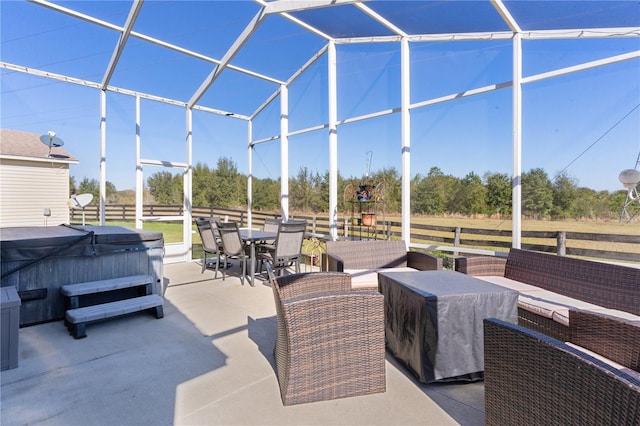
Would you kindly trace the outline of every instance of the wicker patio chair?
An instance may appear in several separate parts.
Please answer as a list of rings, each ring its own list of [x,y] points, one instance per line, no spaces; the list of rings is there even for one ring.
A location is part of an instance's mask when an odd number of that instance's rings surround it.
[[[211,264],[207,260],[207,253],[215,257],[215,272],[214,277],[216,279],[222,256],[222,245],[221,240],[217,234],[215,221],[220,219],[212,217],[207,218],[203,217],[196,218],[196,226],[202,242],[203,255],[202,262],[202,274]]]
[[[278,233],[275,244],[262,245],[257,256],[260,263],[260,271],[262,271],[262,266],[264,262],[269,263],[276,272],[277,275],[281,275],[285,268],[294,264],[296,273],[300,273],[300,262],[302,254],[302,247],[306,226],[306,221],[291,221],[281,223],[278,227]]]
[[[382,392],[386,391],[383,296],[376,291],[351,291],[350,276],[344,273],[328,272],[294,274],[276,277],[268,264],[267,269],[275,300],[277,315],[277,335],[274,352],[281,397],[284,405],[299,404]]]
[[[241,283],[244,284],[244,279],[246,275],[247,261],[250,256],[247,252],[248,249],[243,242],[236,222],[232,221],[226,222],[216,221],[216,225],[221,239],[225,259],[238,259],[241,263]],[[223,271],[223,280],[226,278],[227,263],[225,260]]]
[[[582,310],[569,310],[570,335],[572,343],[598,354],[612,361],[636,372],[640,375],[640,322],[628,320],[599,313]]]
[[[560,341],[536,331],[495,319],[485,319],[484,325],[485,411],[485,425],[640,425],[640,379],[632,374],[614,367]]]

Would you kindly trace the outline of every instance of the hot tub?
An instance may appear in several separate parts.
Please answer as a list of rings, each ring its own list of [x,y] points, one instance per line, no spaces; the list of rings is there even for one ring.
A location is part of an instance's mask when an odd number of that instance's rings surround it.
[[[163,268],[164,241],[162,232],[147,231],[117,226],[79,226],[61,225],[49,227],[16,227],[0,229],[0,242],[1,286],[15,286],[22,303],[20,310],[20,326],[64,319],[64,302],[60,294],[61,285],[144,274],[154,276],[153,293],[164,295]]]

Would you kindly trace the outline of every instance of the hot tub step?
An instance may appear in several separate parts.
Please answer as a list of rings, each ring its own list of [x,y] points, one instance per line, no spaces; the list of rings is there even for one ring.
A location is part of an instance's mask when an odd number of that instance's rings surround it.
[[[158,319],[163,317],[163,301],[162,297],[156,294],[142,296],[106,303],[67,310],[65,316],[65,320],[70,332],[76,339],[86,337],[86,324],[92,322],[103,320],[136,312],[153,309],[156,317]]]
[[[95,294],[119,290],[134,287],[145,286],[145,294],[148,295],[152,293],[152,284],[155,278],[151,275],[136,275],[117,278],[102,280],[71,284],[61,286],[60,291],[65,298],[66,305],[67,309],[74,309],[79,307],[79,297]]]

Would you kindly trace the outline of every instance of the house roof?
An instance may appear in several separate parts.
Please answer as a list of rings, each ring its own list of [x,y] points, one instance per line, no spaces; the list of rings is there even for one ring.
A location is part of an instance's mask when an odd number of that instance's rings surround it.
[[[52,147],[49,156],[49,147],[40,141],[41,134],[7,129],[0,129],[0,158],[16,158],[33,159],[77,164],[78,160],[61,147]]]

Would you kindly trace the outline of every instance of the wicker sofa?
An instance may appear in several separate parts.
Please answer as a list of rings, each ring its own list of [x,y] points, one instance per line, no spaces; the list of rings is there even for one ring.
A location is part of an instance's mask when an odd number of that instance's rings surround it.
[[[640,324],[596,313],[570,310],[573,341],[568,344],[532,330],[495,319],[486,319],[484,326],[485,408],[485,425],[531,424],[550,425],[585,424],[596,425],[639,425],[640,421]]]
[[[640,269],[612,264],[565,257],[518,249],[511,249],[507,258],[481,256],[455,259],[455,270],[519,291],[518,310],[518,324],[538,331],[562,341],[571,341],[569,309],[579,309],[593,311],[631,320],[640,320]]]
[[[327,241],[326,246],[326,254],[323,254],[322,265],[323,270],[349,273],[352,277],[352,285],[353,289],[373,288],[377,289],[378,285],[377,273],[390,270],[397,271],[420,270],[441,270],[443,265],[442,259],[427,253],[407,251],[406,242],[399,240],[363,240],[361,241]]]
[[[293,274],[276,277],[268,264],[267,269],[275,300],[277,316],[277,334],[274,352],[278,379],[283,405],[292,405],[382,392],[386,391],[384,312],[384,297],[376,291],[352,291],[350,275],[343,273],[322,272]]]

